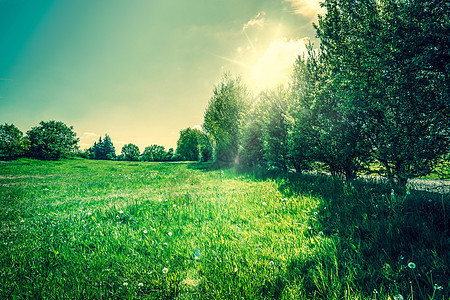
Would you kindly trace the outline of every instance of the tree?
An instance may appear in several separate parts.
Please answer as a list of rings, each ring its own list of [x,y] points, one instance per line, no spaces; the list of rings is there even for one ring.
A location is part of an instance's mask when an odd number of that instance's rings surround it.
[[[369,143],[372,157],[380,163],[379,173],[403,186],[409,178],[426,175],[431,172],[440,158],[449,152],[449,134],[450,118],[449,81],[450,41],[450,20],[447,13],[450,7],[449,1],[433,0],[428,1],[418,0],[407,1],[389,0],[356,1],[344,0],[327,0],[323,2],[328,12],[319,18],[319,22],[316,26],[317,34],[321,41],[321,48],[325,65],[330,71],[330,81],[342,107],[361,131],[364,139]]]
[[[98,142],[94,143],[93,147],[90,148],[90,152],[92,153],[92,158],[100,160],[111,160],[115,158],[116,157],[115,150],[115,149],[111,140],[111,139],[108,134],[105,134],[104,140],[100,137]]]
[[[130,143],[123,146],[121,151],[121,155],[120,159],[122,160],[131,161],[138,161],[139,159],[140,152],[138,146]]]
[[[49,121],[47,122],[41,121],[38,126],[34,127],[26,133],[30,142],[30,156],[38,159],[47,160],[56,160],[69,157],[74,154],[75,154],[78,148],[78,143],[79,139],[77,138],[72,126],[69,127],[61,121]]]
[[[141,159],[144,161],[165,161],[167,156],[167,154],[164,146],[155,145],[151,145],[151,146],[145,148],[143,153],[142,154]]]
[[[262,167],[266,167],[267,165],[264,156],[264,138],[263,133],[264,121],[261,117],[264,113],[265,108],[264,104],[261,100],[261,98],[257,98],[244,118],[240,136],[239,162],[240,166],[245,168]]]
[[[243,114],[248,105],[248,92],[241,82],[239,78],[234,78],[226,73],[221,82],[214,88],[213,95],[210,100],[204,115],[204,119],[203,130],[207,133],[211,140],[214,151],[214,159],[219,162],[231,163],[235,161],[238,151],[238,139],[239,131]]]
[[[262,112],[263,124],[262,130],[263,140],[264,157],[267,162],[269,167],[285,170],[291,167],[289,153],[288,139],[289,119],[290,94],[287,89],[280,88],[276,90],[266,92],[261,94],[262,100],[265,104],[266,109]]]
[[[165,161],[172,161],[174,156],[174,150],[173,148],[169,148],[169,149],[166,154],[165,159]]]
[[[4,156],[8,159],[12,159],[23,155],[28,151],[29,145],[29,140],[23,137],[23,133],[14,125],[5,123],[5,124],[0,125],[0,156]]]
[[[203,134],[200,130],[196,129],[187,128],[180,131],[180,137],[177,142],[177,148],[176,153],[180,160],[193,161],[198,161],[200,154],[200,144]]]

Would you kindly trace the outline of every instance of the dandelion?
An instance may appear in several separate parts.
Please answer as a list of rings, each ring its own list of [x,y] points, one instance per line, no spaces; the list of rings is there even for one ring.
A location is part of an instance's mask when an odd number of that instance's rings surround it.
[[[125,282],[124,281],[123,286],[128,286],[128,284],[129,283]]]
[[[319,235],[324,235],[323,231],[321,231],[320,230]]]
[[[195,248],[194,255],[194,260],[197,261],[200,259],[201,254],[201,250],[197,248],[196,250]]]
[[[122,214],[123,214],[123,210],[120,210],[119,213]]]
[[[416,268],[416,264],[414,262],[410,262],[409,261],[408,266],[410,269],[415,269]]]
[[[404,300],[404,297],[400,294],[396,294],[398,295],[395,295],[393,299],[396,300]]]
[[[89,216],[93,213],[90,212],[88,212],[87,215]]]
[[[20,222],[22,223],[25,222],[23,218]]]
[[[169,271],[168,268],[163,268],[162,271],[163,274],[169,273],[167,272]]]
[[[171,236],[173,235],[172,232],[168,232],[168,235]]]
[[[162,199],[160,198],[157,200],[160,202],[162,202]]]
[[[270,266],[273,266],[274,264],[273,260],[272,262],[271,260],[269,263]]]
[[[443,288],[443,287],[436,284],[434,286],[434,290],[442,290]]]
[[[238,270],[237,267],[235,267],[234,270],[235,274]]]
[[[162,244],[164,245],[162,246],[168,246],[168,243],[166,242]]]
[[[146,230],[144,230],[143,233],[146,234],[149,232]]]
[[[266,204],[266,202],[262,202],[262,205],[265,206]]]
[[[177,207],[176,206],[176,204],[173,204],[173,208]]]
[[[138,283],[138,287],[143,287],[145,285],[142,283]]]

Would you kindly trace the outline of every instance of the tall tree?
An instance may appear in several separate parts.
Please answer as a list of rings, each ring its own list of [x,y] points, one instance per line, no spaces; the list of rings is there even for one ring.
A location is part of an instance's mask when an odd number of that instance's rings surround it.
[[[259,96],[252,104],[249,112],[245,114],[241,130],[240,137],[239,162],[240,166],[245,168],[262,167],[266,167],[267,163],[264,157],[264,137],[263,133],[264,121],[263,116],[266,108],[265,104]]]
[[[231,163],[235,161],[238,151],[238,139],[240,125],[244,112],[248,105],[248,94],[247,90],[239,78],[234,78],[226,73],[221,82],[214,88],[213,95],[210,100],[204,115],[204,120],[203,129],[211,138],[213,146],[215,159],[220,162]]]
[[[8,159],[12,159],[20,156],[26,153],[29,147],[29,140],[23,137],[23,133],[14,125],[5,123],[5,124],[0,125],[0,157],[5,157]]]
[[[60,121],[49,121],[47,122],[41,121],[39,126],[34,127],[26,133],[30,142],[30,155],[35,158],[46,160],[56,160],[74,155],[78,147],[78,143],[79,139],[77,138],[72,126],[68,126]]]
[[[264,144],[263,142],[264,157],[270,167],[286,170],[291,166],[290,162],[288,140],[289,117],[290,94],[288,90],[280,87],[276,90],[270,91],[260,94],[261,101],[265,103],[266,108],[261,116],[263,119],[263,131],[262,129]]]
[[[430,173],[441,156],[449,152],[450,103],[449,96],[450,83],[448,74],[450,57],[450,21],[448,14],[450,3],[440,0],[413,0],[409,1],[387,0],[353,1],[347,0],[325,0],[326,14],[320,17],[316,27],[325,63],[331,72],[331,80],[337,97],[342,99],[341,105],[351,115],[371,147],[371,154],[381,165],[380,173],[401,185],[405,185],[408,179]]]

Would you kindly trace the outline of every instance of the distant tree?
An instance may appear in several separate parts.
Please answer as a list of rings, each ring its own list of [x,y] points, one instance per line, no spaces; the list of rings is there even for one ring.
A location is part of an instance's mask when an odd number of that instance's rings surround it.
[[[212,160],[213,158],[213,148],[210,136],[206,134],[202,133],[199,143],[199,157],[201,162],[207,162]]]
[[[161,162],[166,160],[167,152],[166,154],[165,147],[163,146],[156,145],[152,145],[150,146],[145,148],[141,156],[141,160],[146,161],[157,161]]]
[[[121,155],[120,159],[127,161],[138,161],[139,159],[140,152],[138,146],[130,143],[123,146],[121,151]]]
[[[246,88],[241,82],[239,78],[234,78],[226,73],[221,82],[214,88],[213,95],[209,102],[204,115],[204,119],[203,130],[207,133],[211,140],[214,151],[214,158],[218,161],[228,163],[234,162],[237,156],[238,150],[238,141],[239,131],[243,115],[248,106],[248,93]]]
[[[172,161],[174,156],[174,150],[173,148],[169,148],[169,149],[166,154],[165,159],[165,161]]]
[[[200,153],[200,144],[203,134],[200,130],[196,129],[187,128],[180,131],[180,136],[177,142],[177,148],[176,153],[180,160],[193,161],[198,161]]]
[[[41,121],[39,126],[34,127],[26,133],[30,142],[30,148],[29,152],[31,157],[44,160],[56,160],[69,157],[75,154],[78,148],[78,143],[79,139],[77,138],[72,126],[69,127],[61,121],[49,121],[47,122]]]
[[[116,157],[115,150],[115,149],[111,140],[111,139],[108,134],[105,134],[104,140],[100,137],[98,142],[94,143],[94,144],[90,149],[91,155],[93,159],[104,160],[111,160],[115,158]]]
[[[12,159],[24,155],[29,148],[29,140],[23,137],[23,133],[14,125],[5,123],[5,124],[0,125],[0,157],[5,157],[8,159]]]

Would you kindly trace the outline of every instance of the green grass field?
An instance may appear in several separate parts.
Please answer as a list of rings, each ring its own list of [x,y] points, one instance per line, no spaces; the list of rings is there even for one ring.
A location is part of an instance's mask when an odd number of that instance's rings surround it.
[[[237,173],[234,169],[212,170],[202,163],[157,163],[73,160],[50,162],[23,159],[18,161],[0,163],[0,244],[0,299],[417,299],[449,299],[450,208],[448,195],[409,191],[402,195],[388,186],[373,182],[346,182],[326,176],[290,174],[266,177]]]

